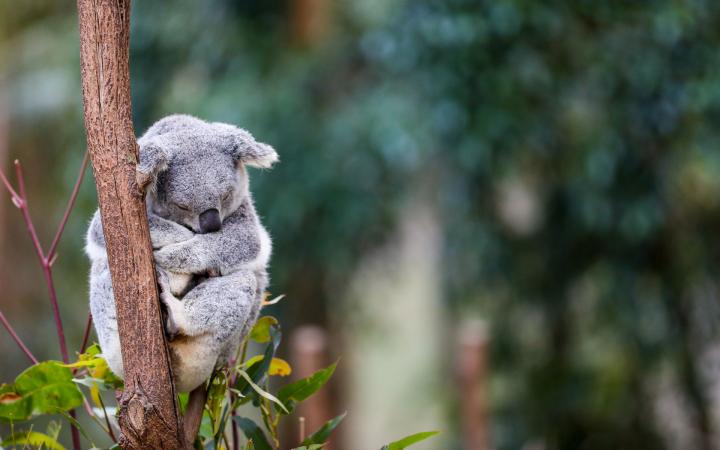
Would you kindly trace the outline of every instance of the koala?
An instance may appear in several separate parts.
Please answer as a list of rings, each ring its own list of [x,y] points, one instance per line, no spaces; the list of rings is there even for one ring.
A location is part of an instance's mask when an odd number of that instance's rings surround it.
[[[150,233],[158,275],[161,299],[166,309],[166,327],[175,382],[178,391],[190,391],[207,380],[215,368],[223,366],[235,353],[239,344],[256,320],[268,281],[267,267],[271,253],[271,239],[256,214],[249,188],[247,167],[270,168],[279,158],[271,146],[258,142],[245,130],[223,123],[209,123],[187,115],[173,115],[156,122],[138,141],[140,149],[137,177],[139,186],[145,190]],[[90,306],[97,334],[109,367],[122,379],[123,369],[110,274],[100,215],[98,210],[91,221],[86,238],[86,252],[91,262],[90,280]]]

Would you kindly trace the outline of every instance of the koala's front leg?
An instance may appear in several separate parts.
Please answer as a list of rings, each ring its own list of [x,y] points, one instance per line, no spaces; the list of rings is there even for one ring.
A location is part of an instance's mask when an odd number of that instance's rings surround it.
[[[165,246],[154,252],[156,263],[165,269],[171,272],[191,274],[203,273],[213,269],[212,258],[210,253],[202,238],[203,235],[196,235],[189,240]]]
[[[151,213],[148,213],[148,219],[151,238],[153,248],[158,249],[173,244],[179,243],[193,238],[196,235],[190,230],[177,223],[173,222]]]

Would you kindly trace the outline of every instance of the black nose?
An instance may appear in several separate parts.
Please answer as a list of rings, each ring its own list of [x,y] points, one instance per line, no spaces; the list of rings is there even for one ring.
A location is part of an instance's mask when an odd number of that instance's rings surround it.
[[[200,214],[199,221],[200,229],[202,233],[208,233],[215,232],[221,229],[221,222],[219,212],[217,209],[209,209]]]

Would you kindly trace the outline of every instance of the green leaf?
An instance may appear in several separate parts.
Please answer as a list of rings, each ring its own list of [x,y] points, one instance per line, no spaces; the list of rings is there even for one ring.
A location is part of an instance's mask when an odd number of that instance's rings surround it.
[[[239,375],[243,377],[252,387],[255,392],[259,395],[271,401],[281,408],[287,414],[289,414],[287,410],[281,402],[274,396],[261,388],[256,384],[252,382],[252,381],[245,371],[238,370]]]
[[[1,446],[6,447],[14,446],[24,448],[25,446],[29,446],[39,448],[45,448],[53,450],[65,450],[65,447],[49,436],[39,432],[29,431],[27,432],[17,433],[2,441]]]
[[[430,432],[422,432],[411,435],[397,441],[392,442],[384,446],[383,446],[381,450],[402,450],[414,444],[429,438],[438,434],[438,431],[432,431]]]
[[[259,343],[264,343],[270,341],[271,337],[270,331],[271,327],[278,325],[278,320],[271,316],[264,316],[259,318],[250,333],[249,337]]]
[[[323,444],[311,444],[313,445],[305,446],[304,445],[300,447],[294,448],[291,450],[316,450],[320,449],[325,445]]]
[[[63,367],[61,363],[53,361],[46,361],[30,367],[18,376],[13,385],[0,385],[0,419],[13,420],[24,420],[37,415],[69,410],[82,404],[82,394],[78,387],[73,381],[72,372],[69,368]]]
[[[324,385],[330,378],[334,372],[338,362],[336,362],[326,368],[318,371],[309,377],[296,381],[285,386],[280,389],[277,395],[277,397],[288,410],[292,414],[296,404],[306,399],[312,395]]]
[[[257,424],[248,418],[237,416],[233,418],[243,432],[247,439],[252,440],[255,450],[272,450],[272,448],[263,432]]]
[[[327,440],[332,432],[341,422],[347,414],[347,412],[345,412],[340,415],[332,419],[327,422],[317,431],[306,438],[301,444],[305,446],[313,444],[324,444]]]
[[[252,382],[258,385],[262,384],[264,379],[268,376],[268,371],[275,353],[281,341],[282,334],[277,324],[269,326],[270,341],[266,348],[262,359],[247,368],[246,372]],[[247,396],[254,391],[250,383],[245,379],[241,377],[236,383],[234,388],[241,392],[241,396]]]

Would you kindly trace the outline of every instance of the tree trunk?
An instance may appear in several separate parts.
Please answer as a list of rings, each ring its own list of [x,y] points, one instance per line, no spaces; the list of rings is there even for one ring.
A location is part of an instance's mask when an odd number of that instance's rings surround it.
[[[138,149],[132,124],[129,73],[129,38],[130,0],[78,0],[82,83],[86,133],[96,184],[112,279],[124,368],[125,386],[120,403],[119,423],[121,428],[120,445],[126,449],[186,449],[172,378],[169,355],[164,333],[144,198],[137,185],[135,171],[138,155]]]

